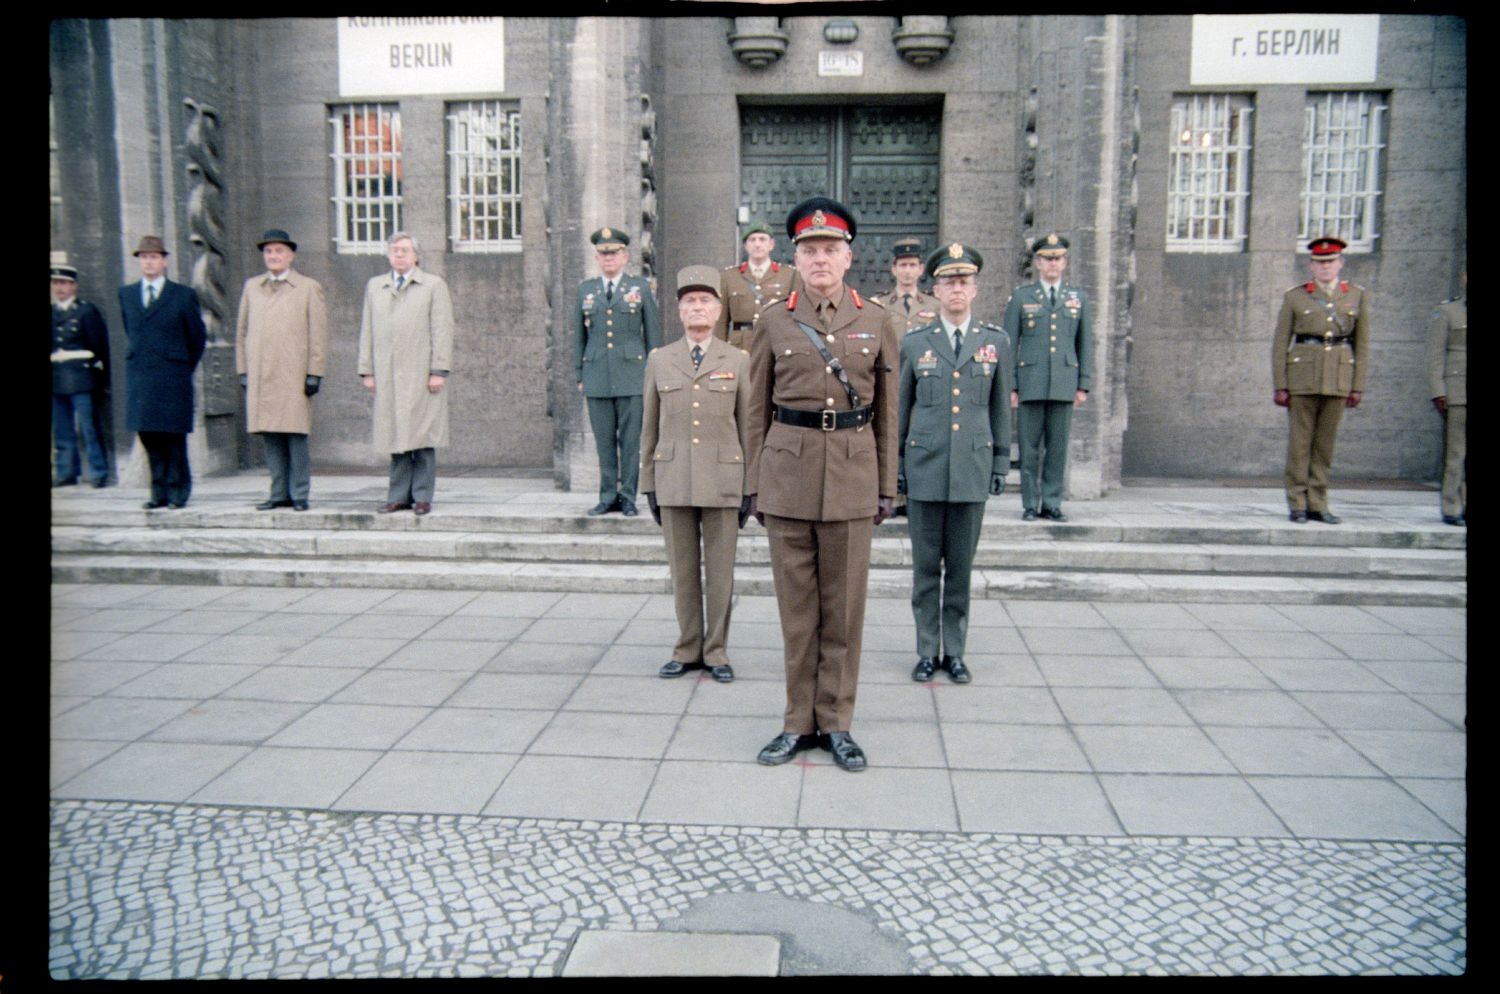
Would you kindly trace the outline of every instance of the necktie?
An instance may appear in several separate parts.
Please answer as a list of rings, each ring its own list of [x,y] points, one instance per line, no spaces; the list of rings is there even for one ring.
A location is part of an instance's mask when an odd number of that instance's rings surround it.
[[[833,308],[830,302],[826,301],[822,301],[817,306],[817,312],[819,321],[826,332],[829,328],[831,323]]]
[[[695,368],[699,367],[703,357],[703,353],[701,347],[697,345],[694,345],[691,354]]]
[[[963,332],[962,329],[955,329],[953,341],[955,356],[957,356],[960,350],[961,346]]]
[[[608,303],[613,301],[614,288],[615,284],[612,280],[607,283],[606,300]]]
[[[149,307],[153,304],[156,298],[156,289],[154,285],[147,285],[147,301],[146,306]]]
[[[1049,306],[1055,309],[1056,303],[1056,287],[1049,287]]]
[[[398,274],[396,282],[396,290],[399,292],[403,286],[405,279],[404,275]]]
[[[911,295],[907,293],[902,295],[905,312],[909,315],[911,311],[911,306],[910,301]]]

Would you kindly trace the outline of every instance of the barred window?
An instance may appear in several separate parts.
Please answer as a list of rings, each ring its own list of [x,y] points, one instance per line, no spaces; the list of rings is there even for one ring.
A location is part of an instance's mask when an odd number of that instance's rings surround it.
[[[1305,111],[1303,151],[1304,161],[1299,242],[1302,247],[1312,238],[1333,234],[1347,242],[1350,252],[1370,252],[1379,233],[1375,230],[1380,194],[1380,166],[1386,106],[1382,95],[1370,93],[1309,93]]]
[[[332,129],[334,174],[335,242],[337,252],[355,254],[384,254],[388,236],[401,229],[402,179],[402,141],[400,112],[395,104],[351,104],[331,107],[330,125]]]
[[[450,243],[455,251],[496,251],[519,250],[521,243],[521,117],[519,109],[495,101],[467,101],[447,105],[449,174]]]
[[[1245,250],[1248,218],[1251,102],[1248,96],[1227,94],[1195,94],[1176,97],[1171,110],[1166,250],[1186,252],[1237,252]]]

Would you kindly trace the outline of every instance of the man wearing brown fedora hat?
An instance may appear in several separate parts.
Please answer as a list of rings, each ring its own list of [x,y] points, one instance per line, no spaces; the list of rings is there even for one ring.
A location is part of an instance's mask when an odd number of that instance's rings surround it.
[[[236,363],[241,385],[246,388],[247,430],[262,437],[271,483],[269,498],[256,506],[259,511],[288,506],[298,511],[307,510],[310,491],[309,435],[312,417],[312,397],[318,392],[326,364],[328,322],[322,285],[292,268],[297,246],[285,230],[269,228],[258,243],[267,271],[245,281],[240,301],[236,337]]]
[[[151,475],[150,499],[143,505],[146,509],[185,507],[192,489],[186,437],[194,427],[194,371],[206,347],[206,331],[198,298],[190,287],[165,279],[168,250],[157,235],[143,236],[135,252],[143,279],[119,289],[119,300],[130,348],[126,358],[127,428],[137,433],[148,456]]]

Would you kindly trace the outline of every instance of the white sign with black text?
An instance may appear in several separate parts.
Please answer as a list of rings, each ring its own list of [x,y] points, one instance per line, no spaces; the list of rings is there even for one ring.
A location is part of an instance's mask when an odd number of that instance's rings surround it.
[[[345,98],[451,94],[502,93],[505,88],[504,55],[504,18],[492,16],[440,17],[411,16],[407,17],[338,17],[339,96]]]
[[[1373,83],[1376,79],[1380,16],[1376,15],[1277,14],[1193,15],[1190,83],[1196,85]]]

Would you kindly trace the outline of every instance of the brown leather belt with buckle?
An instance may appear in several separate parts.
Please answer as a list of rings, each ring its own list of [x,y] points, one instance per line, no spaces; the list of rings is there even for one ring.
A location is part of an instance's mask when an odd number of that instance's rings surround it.
[[[1324,345],[1349,343],[1353,336],[1322,336],[1297,334],[1293,338],[1294,344],[1319,344]]]
[[[870,422],[871,406],[866,406],[861,408],[847,411],[836,411],[832,409],[825,409],[818,411],[805,411],[780,407],[776,407],[776,420],[782,423],[798,427],[821,429],[826,432],[840,429],[855,428]]]

